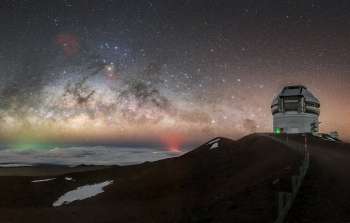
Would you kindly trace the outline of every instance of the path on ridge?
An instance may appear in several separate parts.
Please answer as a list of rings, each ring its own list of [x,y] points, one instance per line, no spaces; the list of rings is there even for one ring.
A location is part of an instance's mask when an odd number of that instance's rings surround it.
[[[320,223],[325,222],[350,222],[350,144],[344,143],[326,141],[322,139],[308,135],[308,148],[310,152],[310,167],[292,208],[290,211],[286,222],[316,222]],[[304,136],[289,136],[289,140],[288,145],[294,148],[302,148],[304,144]],[[284,136],[278,138],[271,136],[270,137],[278,141],[286,143]]]

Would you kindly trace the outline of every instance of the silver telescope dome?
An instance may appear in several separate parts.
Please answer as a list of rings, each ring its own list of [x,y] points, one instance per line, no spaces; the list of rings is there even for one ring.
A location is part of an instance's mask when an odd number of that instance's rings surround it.
[[[289,133],[307,133],[318,132],[319,123],[318,119],[320,114],[320,102],[305,86],[301,85],[285,86],[278,96],[274,98],[271,106],[271,110],[273,117],[273,121],[274,131]]]

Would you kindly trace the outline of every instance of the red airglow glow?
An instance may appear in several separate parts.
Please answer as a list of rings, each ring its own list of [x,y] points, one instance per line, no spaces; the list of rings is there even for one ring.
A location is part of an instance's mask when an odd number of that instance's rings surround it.
[[[183,144],[184,140],[183,136],[179,135],[181,134],[173,133],[169,133],[171,134],[167,134],[162,137],[161,140],[166,146],[166,149],[171,152],[180,153],[181,151],[181,145]]]

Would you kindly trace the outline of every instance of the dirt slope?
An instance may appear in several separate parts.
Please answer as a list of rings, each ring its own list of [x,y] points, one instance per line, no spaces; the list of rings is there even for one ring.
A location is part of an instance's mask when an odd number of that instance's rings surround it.
[[[105,169],[82,172],[78,172],[56,176],[56,179],[48,182],[34,183],[30,182],[43,177],[0,176],[0,222],[63,222],[67,223],[74,222],[185,222],[271,222],[274,218],[274,194],[271,184],[274,179],[287,175],[296,167],[301,158],[301,154],[282,143],[260,135],[251,135],[236,141],[224,138],[220,138],[210,144],[206,143],[194,150],[180,157],[167,159],[151,163],[124,167],[112,167]],[[113,184],[105,188],[105,192],[97,196],[81,201],[76,201],[68,205],[54,208],[52,204],[64,193],[83,185],[101,182],[107,180],[114,180]],[[72,177],[74,181],[64,180],[67,176]],[[218,147],[210,149],[216,142]]]
[[[350,222],[350,144],[344,143],[327,141],[314,137],[309,137],[310,161],[310,169],[301,188],[295,203],[288,217],[288,222],[296,222],[300,223],[305,222],[316,222],[320,223],[327,222],[338,223]],[[301,144],[303,140],[302,137],[294,137],[291,141]]]

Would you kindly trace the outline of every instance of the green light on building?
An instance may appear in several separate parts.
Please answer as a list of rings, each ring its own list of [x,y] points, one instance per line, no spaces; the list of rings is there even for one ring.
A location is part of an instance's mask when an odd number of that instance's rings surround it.
[[[275,128],[274,133],[277,134],[281,134],[282,133],[282,129],[280,128]]]

